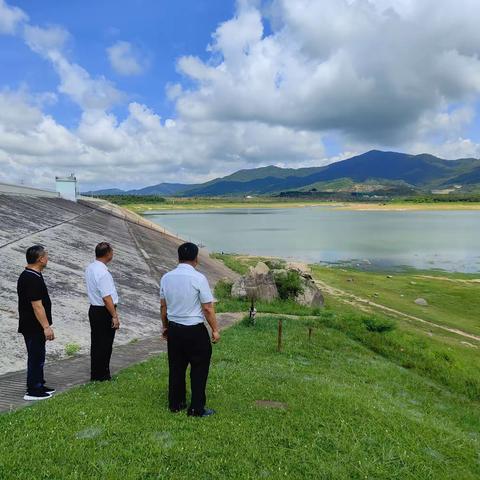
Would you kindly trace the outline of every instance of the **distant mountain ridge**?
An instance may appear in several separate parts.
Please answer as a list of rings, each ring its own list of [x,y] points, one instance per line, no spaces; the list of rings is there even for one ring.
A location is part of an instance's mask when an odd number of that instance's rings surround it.
[[[154,194],[159,195],[198,196],[218,196],[263,195],[296,190],[308,190],[309,186],[318,189],[323,185],[376,183],[397,184],[423,190],[447,188],[454,185],[471,186],[480,184],[480,159],[468,158],[453,160],[446,160],[427,154],[413,155],[401,153],[373,150],[357,156],[321,167],[316,167],[295,169],[272,166],[240,170],[230,175],[197,185],[175,184],[164,183],[136,190],[131,190],[125,193],[136,195]],[[100,192],[117,191],[116,188],[92,193],[99,194],[110,194]]]
[[[82,194],[89,195],[160,195],[171,196],[178,194],[178,193],[187,189],[196,187],[196,185],[175,183],[162,183],[149,186],[139,189],[123,190],[115,188],[109,189],[103,189],[85,192]]]

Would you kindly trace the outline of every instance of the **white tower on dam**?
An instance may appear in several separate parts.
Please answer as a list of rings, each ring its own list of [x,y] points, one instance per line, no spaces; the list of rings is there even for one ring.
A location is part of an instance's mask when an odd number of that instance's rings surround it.
[[[67,177],[55,177],[56,185],[56,190],[62,198],[76,202],[77,196],[77,180],[73,173]]]

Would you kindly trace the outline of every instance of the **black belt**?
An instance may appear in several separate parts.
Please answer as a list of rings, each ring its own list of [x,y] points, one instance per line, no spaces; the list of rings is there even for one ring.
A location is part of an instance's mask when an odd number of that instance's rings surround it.
[[[172,321],[168,321],[168,325],[169,327],[180,328],[193,328],[201,326],[205,325],[204,324],[203,322],[197,324],[191,325],[185,325],[177,323]]]

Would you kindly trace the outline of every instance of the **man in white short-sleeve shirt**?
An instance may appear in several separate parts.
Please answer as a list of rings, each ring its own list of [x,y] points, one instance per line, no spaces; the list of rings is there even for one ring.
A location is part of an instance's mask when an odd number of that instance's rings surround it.
[[[184,243],[178,248],[179,264],[176,268],[163,276],[160,283],[161,312],[163,328],[163,336],[167,339],[168,345],[169,373],[169,407],[172,412],[177,412],[186,408],[186,392],[185,377],[187,366],[191,365],[191,388],[192,396],[190,406],[187,413],[192,416],[204,417],[214,414],[214,410],[205,408],[206,398],[205,392],[209,369],[212,350],[210,338],[204,322],[206,318],[212,330],[212,340],[215,344],[220,340],[220,336],[214,308],[214,299],[206,277],[195,269],[198,264],[198,247],[192,243]]]
[[[115,333],[120,324],[116,308],[118,301],[118,294],[111,274],[106,265],[113,259],[113,250],[110,244],[106,242],[101,242],[95,247],[96,260],[88,265],[85,272],[86,287],[90,303],[90,307],[88,312],[91,329],[91,381],[103,381],[111,379],[109,367]]]

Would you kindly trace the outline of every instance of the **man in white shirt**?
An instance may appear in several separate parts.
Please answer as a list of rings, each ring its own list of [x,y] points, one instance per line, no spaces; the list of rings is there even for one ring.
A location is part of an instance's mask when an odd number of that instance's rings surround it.
[[[90,307],[88,312],[91,329],[91,381],[105,381],[111,379],[109,367],[115,333],[120,324],[116,308],[118,301],[118,296],[113,279],[106,265],[113,259],[113,250],[110,244],[106,242],[101,242],[95,247],[96,260],[87,266],[85,274],[86,287],[90,303]]]
[[[167,339],[168,345],[169,375],[169,408],[173,413],[187,408],[185,378],[186,370],[189,364],[191,368],[190,378],[192,396],[190,406],[187,413],[191,416],[205,417],[214,414],[214,410],[205,408],[206,400],[205,392],[209,369],[212,350],[210,338],[204,322],[206,318],[212,330],[212,340],[215,344],[220,340],[220,336],[214,308],[214,299],[206,277],[195,269],[198,264],[198,247],[192,243],[184,243],[178,248],[179,264],[177,268],[165,274],[162,278],[160,284],[161,313],[163,328],[163,336]]]

